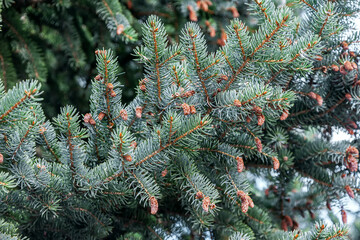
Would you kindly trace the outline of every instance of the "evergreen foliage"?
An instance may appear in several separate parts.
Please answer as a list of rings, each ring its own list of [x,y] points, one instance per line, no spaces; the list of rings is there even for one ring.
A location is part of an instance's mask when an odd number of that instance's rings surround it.
[[[347,239],[348,226],[340,224],[325,226],[316,215],[320,210],[337,206],[341,208],[342,220],[346,224],[348,198],[358,199],[359,183],[358,178],[359,140],[331,142],[332,129],[344,129],[357,137],[360,115],[360,82],[358,78],[358,50],[350,51],[357,37],[346,35],[349,9],[356,10],[351,1],[346,3],[311,1],[302,1],[279,7],[269,0],[251,2],[249,7],[259,19],[259,29],[252,33],[240,19],[234,19],[226,29],[227,39],[218,51],[210,51],[200,26],[193,22],[185,24],[179,38],[179,43],[170,43],[163,23],[157,16],[150,16],[142,26],[143,44],[135,49],[137,60],[144,65],[144,75],[136,89],[137,96],[127,105],[122,102],[122,86],[119,81],[120,71],[114,51],[99,49],[95,51],[98,73],[91,82],[90,111],[82,116],[72,105],[63,107],[59,115],[50,121],[45,116],[40,103],[41,85],[38,80],[25,80],[9,90],[0,82],[0,237],[42,239],[162,239],[169,237],[199,239],[207,236],[216,239]],[[114,22],[123,19],[120,15],[107,15],[102,8],[97,8],[111,32],[115,30]],[[269,188],[260,192],[254,183],[259,179],[266,179]],[[299,227],[307,228],[306,221],[301,222],[301,215],[313,223],[309,231],[298,231]],[[304,19],[294,12],[305,7]]]
[[[47,1],[21,1],[5,0],[0,2],[1,23],[0,32],[0,59],[4,59],[0,65],[0,75],[4,82],[5,88],[10,89],[21,79],[35,78],[42,81],[47,101],[44,104],[44,109],[47,116],[54,116],[59,113],[60,107],[69,104],[75,105],[83,113],[89,111],[87,100],[90,94],[91,75],[93,76],[96,63],[93,53],[93,49],[106,47],[113,49],[119,57],[121,69],[125,74],[123,79],[128,90],[124,92],[123,100],[128,103],[135,95],[134,89],[137,81],[141,76],[140,66],[134,63],[132,57],[133,47],[140,44],[138,37],[141,32],[141,24],[151,14],[162,16],[167,30],[169,41],[179,42],[178,36],[185,23],[190,20],[196,20],[205,32],[211,50],[215,50],[219,45],[223,45],[226,37],[224,30],[232,17],[239,17],[251,27],[256,27],[255,18],[248,15],[247,6],[243,0],[231,1],[216,0],[210,1],[181,1],[175,0],[169,1],[105,0],[97,1],[85,0],[59,1],[55,0]],[[57,92],[51,91],[58,88]]]

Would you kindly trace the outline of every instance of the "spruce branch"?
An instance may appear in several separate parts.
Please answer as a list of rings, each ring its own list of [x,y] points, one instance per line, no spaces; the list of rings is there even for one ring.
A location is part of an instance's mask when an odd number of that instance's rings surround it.
[[[347,229],[342,226],[327,227],[321,223],[307,231],[297,232],[299,217],[306,212],[314,219],[326,200],[331,208],[337,201],[341,206],[343,222],[347,221],[345,198],[357,198],[360,187],[355,178],[358,174],[359,148],[357,141],[331,142],[332,126],[348,129],[357,134],[359,93],[358,88],[356,51],[349,51],[349,46],[332,33],[346,29],[339,26],[342,10],[338,3],[315,3],[316,11],[306,8],[303,16],[295,17],[300,5],[277,6],[270,1],[255,1],[246,9],[252,9],[259,28],[255,32],[238,19],[232,20],[219,41],[223,46],[214,53],[201,29],[202,19],[207,20],[206,29],[212,34],[213,28],[220,33],[224,27],[208,20],[222,6],[224,14],[236,14],[236,6],[214,0],[195,3],[179,3],[180,15],[183,9],[194,20],[199,17],[200,26],[194,22],[186,24],[180,36],[180,43],[173,43],[173,33],[167,35],[166,26],[158,17],[152,16],[143,24],[143,44],[135,49],[135,54],[144,68],[134,100],[123,103],[120,71],[114,51],[96,49],[97,74],[92,80],[89,111],[81,116],[73,106],[65,106],[51,124],[47,121],[39,103],[39,84],[35,81],[26,81],[6,91],[4,85],[0,83],[0,167],[3,174],[0,178],[1,215],[17,224],[18,232],[30,236],[43,236],[45,230],[50,238],[131,238],[136,234],[166,239],[179,233],[172,226],[179,226],[182,235],[187,227],[190,233],[204,236],[207,231],[214,238],[314,239],[341,238],[347,235]],[[107,0],[97,3],[97,12],[106,23],[115,38],[125,38],[131,29],[128,10],[122,8],[119,2]],[[67,57],[74,65],[74,69],[82,65],[75,27],[63,39],[69,47]],[[268,189],[259,189],[255,181],[264,178]],[[71,3],[58,3],[59,11],[67,11]],[[78,20],[69,20],[70,26],[76,25]],[[198,11],[207,13],[201,16]],[[336,50],[327,50],[338,46]]]

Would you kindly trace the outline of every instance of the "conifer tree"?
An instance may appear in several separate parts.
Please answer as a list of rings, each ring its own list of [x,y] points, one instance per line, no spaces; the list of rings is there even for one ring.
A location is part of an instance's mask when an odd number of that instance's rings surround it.
[[[88,113],[81,116],[73,106],[64,106],[57,117],[47,121],[41,106],[41,86],[37,80],[26,80],[7,90],[0,83],[0,237],[11,239],[137,239],[163,239],[167,237],[200,239],[207,236],[213,239],[344,239],[349,234],[346,224],[327,226],[316,217],[319,210],[336,206],[341,208],[342,222],[346,223],[348,209],[344,202],[349,198],[358,199],[359,183],[359,141],[330,142],[333,128],[345,129],[357,137],[360,115],[360,82],[358,78],[358,50],[353,48],[358,37],[346,35],[349,6],[334,2],[297,2],[288,6],[277,7],[269,0],[251,2],[250,7],[260,20],[257,32],[251,32],[241,20],[235,18],[226,29],[227,39],[219,50],[210,53],[202,29],[194,22],[186,23],[179,37],[179,43],[169,43],[165,27],[158,17],[150,16],[142,26],[143,44],[135,49],[136,58],[144,67],[144,74],[136,90],[137,96],[128,104],[121,102],[122,88],[119,77],[120,71],[113,50],[96,49],[97,74],[93,79]],[[301,215],[314,220],[309,231],[299,231],[301,220]],[[260,193],[254,183],[258,179],[266,179],[267,189]],[[293,12],[306,8],[302,19]]]

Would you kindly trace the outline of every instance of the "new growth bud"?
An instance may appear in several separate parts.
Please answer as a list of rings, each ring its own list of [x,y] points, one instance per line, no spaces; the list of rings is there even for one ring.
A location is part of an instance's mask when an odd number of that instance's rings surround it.
[[[349,61],[345,61],[344,64],[344,66],[345,70],[350,71],[354,70],[353,69],[352,65]]]
[[[195,114],[196,113],[196,109],[194,105],[191,105],[190,108],[190,112],[191,114]]]
[[[244,163],[242,158],[240,157],[236,157],[237,165],[237,172],[239,172],[239,173],[243,171],[244,169]]]
[[[157,213],[158,209],[158,202],[157,200],[153,195],[150,199],[151,214],[153,214],[153,215]]]
[[[135,112],[137,118],[141,118],[142,116],[142,108],[143,107],[140,106],[136,107]]]
[[[323,102],[323,98],[319,95],[313,92],[310,92],[306,95],[308,96],[312,99],[316,100],[318,105],[321,106],[322,106]]]
[[[355,198],[354,193],[350,186],[348,185],[346,185],[345,188],[346,191],[349,196],[349,197],[354,198]]]
[[[352,98],[350,93],[347,93],[346,92],[345,97],[349,102],[350,100],[351,102]]]
[[[320,106],[322,106],[323,102],[323,98],[319,95],[317,95],[316,98],[317,104]]]
[[[347,72],[344,66],[342,64],[340,67],[340,73],[343,75],[347,75]]]
[[[108,83],[107,86],[108,89],[112,90],[114,87],[112,83]]]
[[[262,144],[261,140],[257,137],[255,139],[256,146],[259,152],[262,152],[262,147],[263,149]]]
[[[337,65],[333,64],[332,66],[331,64],[331,67],[333,71],[338,72],[339,71],[339,67]]]
[[[196,194],[196,199],[202,199],[204,196],[204,194],[200,191],[199,190]]]
[[[161,173],[161,176],[164,177],[166,176],[168,171],[166,170],[168,169],[164,169]]]
[[[94,119],[92,117],[89,121],[90,124],[94,126],[95,124],[96,126],[96,123]]]
[[[188,104],[184,103],[180,106],[183,108],[184,115],[189,115],[191,111],[190,108],[190,106]]]
[[[116,92],[112,90],[110,92],[110,96],[113,97],[117,96],[116,95]]]
[[[358,167],[358,163],[357,159],[359,158],[359,152],[357,148],[353,146],[349,146],[346,150],[344,160],[345,166],[352,172],[353,172],[357,171]]]
[[[265,123],[265,116],[263,114],[259,114],[257,115],[258,125],[261,126]]]
[[[95,80],[99,81],[100,79],[101,81],[102,77],[101,75],[97,75],[95,78]]]
[[[83,120],[85,123],[89,123],[89,122],[92,117],[93,116],[89,113],[86,113],[84,116]]]
[[[233,16],[233,18],[238,18],[240,15],[236,7],[233,6],[226,9],[231,12]]]
[[[273,167],[275,170],[279,169],[280,165],[280,162],[279,161],[276,157],[272,157],[273,163]]]
[[[242,105],[242,103],[237,99],[234,100],[234,105],[237,107],[241,107]]]
[[[98,116],[98,120],[101,121],[102,121],[105,116],[105,113],[104,112],[100,112]]]
[[[204,196],[202,203],[202,207],[205,212],[208,212],[210,203],[210,199],[207,195],[205,198]]]
[[[345,210],[341,210],[342,221],[345,225],[347,222],[347,212],[346,214]]]
[[[243,213],[246,213],[248,210],[249,205],[252,209],[254,206],[254,204],[251,198],[244,192],[240,190],[237,191],[237,196],[240,197],[241,201],[241,208]]]
[[[126,110],[124,109],[123,108],[120,112],[120,116],[123,120],[127,121],[125,120],[128,120],[128,115]]]
[[[132,159],[131,155],[124,155],[123,157],[126,161],[131,162],[132,160]]]
[[[192,21],[197,22],[198,20],[196,13],[193,7],[194,6],[188,5],[187,8],[189,12],[189,19]]]
[[[132,147],[135,149],[137,146],[137,142],[136,141],[132,141],[130,145]]]
[[[280,120],[282,120],[282,121],[287,119],[287,118],[289,115],[289,111],[285,109],[284,108],[282,115],[281,114]]]

